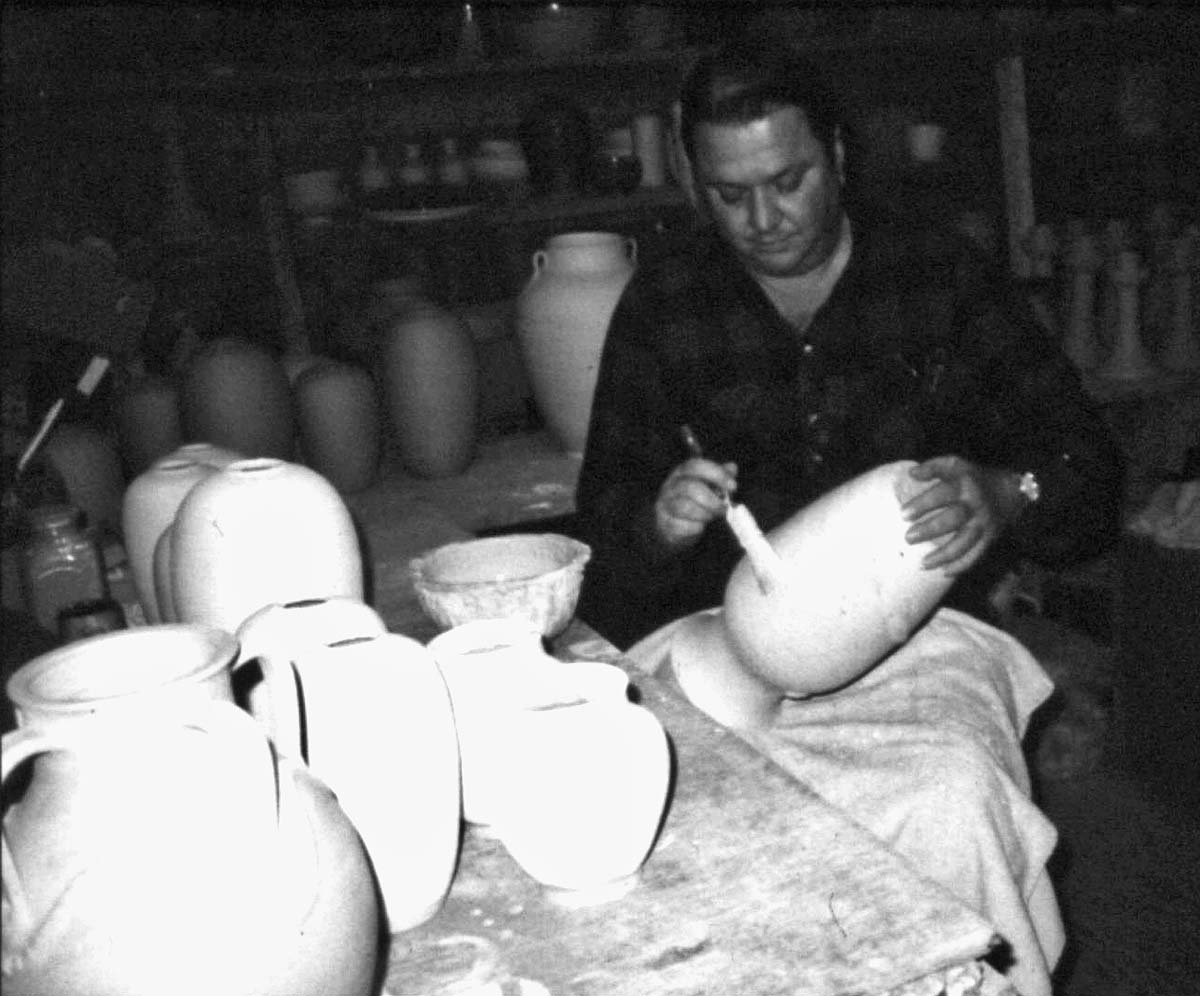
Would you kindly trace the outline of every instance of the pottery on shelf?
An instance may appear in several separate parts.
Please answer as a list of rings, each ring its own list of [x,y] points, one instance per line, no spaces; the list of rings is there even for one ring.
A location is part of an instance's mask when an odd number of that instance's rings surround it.
[[[386,631],[383,621],[367,606],[351,599],[337,598],[268,606],[253,614],[238,630],[242,664],[257,660],[265,694],[251,701],[251,711],[268,728],[281,755],[300,758],[302,742],[309,769],[331,787],[362,838],[378,880],[389,930],[394,933],[424,923],[440,909],[449,888],[458,852],[460,809],[459,746],[449,694],[432,655],[418,642]]]
[[[553,236],[532,256],[533,272],[516,302],[517,333],[535,401],[546,424],[567,454],[583,455],[601,354],[613,310],[635,269],[637,242],[620,234],[604,232],[572,232]]]
[[[436,478],[460,474],[473,461],[477,444],[479,393],[479,371],[474,339],[462,319],[425,297],[416,278],[395,278],[377,283],[375,315],[380,325],[381,372],[383,391],[399,456],[405,468],[419,477]]]
[[[252,457],[263,456],[290,460],[294,451],[294,422],[290,386],[281,360],[266,347],[247,339],[223,337],[206,342],[190,359],[182,375],[180,404],[186,439],[211,443]]]
[[[302,453],[305,462],[324,476],[343,494],[352,494],[369,487],[377,477],[380,454],[380,406],[375,382],[369,373],[360,366],[320,358],[295,377],[292,387]]]
[[[231,635],[205,626],[152,626],[85,639],[36,658],[14,673],[7,687],[19,727],[3,737],[3,779],[32,763],[32,779],[4,818],[3,991],[88,996],[96,993],[275,996],[372,993],[377,969],[378,908],[367,858],[352,826],[329,789],[289,759],[276,759],[257,724],[233,704],[228,670],[238,647]]]
[[[251,458],[232,463],[200,481],[181,502],[170,531],[169,570],[175,611],[181,621],[211,624],[233,633],[247,617],[265,605],[334,596],[363,598],[363,563],[351,514],[331,483],[315,471],[302,465],[271,458]]]
[[[154,556],[157,543],[174,518],[179,505],[195,485],[216,470],[212,465],[167,456],[139,474],[125,490],[122,509],[122,529],[126,553],[136,594],[148,621],[153,624],[165,620],[159,611],[154,580]]]
[[[722,609],[687,618],[676,632],[669,656],[676,679],[691,702],[722,724],[736,728],[769,727],[785,697],[801,698],[833,691],[858,678],[909,637],[934,609],[954,580],[940,569],[926,570],[920,563],[935,544],[909,545],[904,537],[911,524],[904,519],[901,505],[930,486],[909,476],[914,462],[901,461],[879,466],[825,494],[766,535],[783,564],[772,586],[762,590],[746,557],[740,561],[727,583]]]

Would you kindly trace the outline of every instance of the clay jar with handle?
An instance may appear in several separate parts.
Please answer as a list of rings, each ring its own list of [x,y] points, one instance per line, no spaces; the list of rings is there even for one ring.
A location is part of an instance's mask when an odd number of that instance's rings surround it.
[[[422,923],[438,912],[449,888],[457,856],[460,818],[459,749],[449,694],[431,654],[417,641],[387,632],[381,619],[363,603],[343,598],[274,605],[256,612],[240,627],[241,663],[258,660],[270,713],[252,703],[252,711],[270,727],[277,749],[286,756],[300,757],[301,743],[310,769],[333,789],[364,841],[378,881],[390,932],[402,931]]]
[[[32,778],[3,818],[4,887],[3,978],[4,992],[88,996],[99,993],[150,994],[371,994],[378,961],[378,907],[363,846],[329,789],[288,759],[276,760],[261,729],[232,703],[228,669],[237,649],[232,635],[206,627],[154,626],[85,639],[35,659],[16,672],[7,685],[19,726],[3,738],[3,775],[8,792],[12,775],[30,761]]]
[[[860,677],[910,636],[935,608],[954,580],[940,569],[924,569],[920,563],[936,544],[909,545],[904,536],[912,524],[904,519],[900,506],[930,486],[909,476],[915,462],[900,461],[875,468],[833,490],[802,509],[766,536],[783,563],[774,584],[762,590],[746,557],[738,564],[727,583],[722,610],[687,618],[675,634],[669,658],[677,680],[691,702],[725,725],[737,728],[765,728],[772,723],[785,696],[801,698],[833,691]]]
[[[381,371],[384,393],[399,456],[406,469],[419,477],[436,478],[460,474],[473,460],[476,448],[479,395],[479,370],[474,340],[468,327],[461,319],[424,296],[417,278],[405,277],[378,282],[374,289],[377,300],[371,311],[380,326]]]
[[[188,440],[203,441],[228,448],[250,457],[261,456],[292,459],[295,430],[290,387],[282,362],[272,351],[254,341],[233,337],[222,337],[206,343],[189,360],[182,376],[180,401],[185,436]]]
[[[636,241],[621,235],[604,232],[574,232],[553,236],[533,256],[533,274],[516,300],[516,320],[519,343],[535,400],[545,423],[568,454],[583,455],[600,359],[610,320],[618,300],[633,273],[636,260]]]
[[[181,502],[170,531],[169,566],[173,607],[181,621],[207,623],[234,633],[243,621],[264,605],[331,596],[363,598],[363,565],[352,516],[334,487],[316,471],[301,465],[271,458],[251,458],[229,464],[198,483]]]
[[[380,409],[375,382],[367,371],[359,366],[327,359],[318,359],[297,375],[292,387],[302,452],[305,462],[324,476],[343,494],[355,493],[369,487],[376,479],[380,453]]]

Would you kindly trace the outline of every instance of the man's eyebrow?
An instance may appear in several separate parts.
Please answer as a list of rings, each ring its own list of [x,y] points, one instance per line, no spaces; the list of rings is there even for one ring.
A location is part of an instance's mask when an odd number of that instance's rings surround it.
[[[801,162],[791,164],[781,169],[775,173],[765,178],[764,183],[773,183],[787,174],[793,172],[807,170],[815,164],[815,160],[806,160]],[[703,181],[705,186],[714,187],[729,187],[737,189],[749,189],[756,184],[742,184],[734,181],[715,179]]]

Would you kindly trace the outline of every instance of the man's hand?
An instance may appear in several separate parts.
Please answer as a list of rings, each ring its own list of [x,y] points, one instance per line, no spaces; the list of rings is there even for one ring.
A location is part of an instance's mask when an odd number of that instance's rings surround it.
[[[979,560],[1007,523],[1019,513],[1022,498],[1016,486],[1019,477],[1009,472],[984,468],[956,456],[941,456],[925,461],[910,471],[913,480],[933,483],[928,489],[901,506],[905,519],[914,524],[906,531],[906,541],[915,545],[929,540],[938,544],[925,558],[921,564],[928,569],[943,568],[949,576],[962,574]]]
[[[737,487],[737,466],[733,463],[721,464],[696,456],[687,460],[672,470],[661,487],[654,506],[655,530],[660,541],[673,551],[695,544],[711,521],[725,513],[725,494],[731,494]]]

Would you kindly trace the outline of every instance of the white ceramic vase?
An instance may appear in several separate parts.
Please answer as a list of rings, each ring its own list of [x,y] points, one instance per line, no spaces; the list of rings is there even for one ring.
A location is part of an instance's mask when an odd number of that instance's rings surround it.
[[[310,769],[333,789],[362,838],[377,876],[390,932],[404,931],[429,919],[439,910],[449,889],[457,857],[460,819],[459,749],[449,694],[432,656],[416,641],[387,632],[382,621],[368,606],[350,599],[338,598],[264,607],[239,627],[240,665],[256,660],[262,670],[264,695],[250,709],[273,734],[277,749],[285,756],[300,757],[301,743]]]
[[[822,496],[769,533],[767,539],[783,563],[775,584],[764,592],[744,557],[727,582],[722,611],[690,617],[678,629],[671,650],[671,663],[681,687],[694,704],[726,726],[760,728],[771,724],[785,696],[801,698],[833,691],[858,678],[909,637],[936,606],[953,581],[943,570],[922,568],[921,561],[935,544],[910,545],[904,537],[911,524],[903,518],[901,505],[930,486],[909,476],[915,462],[901,461],[874,468]]]
[[[181,621],[207,623],[234,633],[245,619],[264,605],[335,596],[363,598],[363,564],[351,515],[334,487],[314,469],[272,458],[252,458],[231,463],[198,483],[182,501],[170,531],[169,570],[175,612]]]
[[[634,272],[637,246],[633,239],[609,232],[573,232],[553,236],[532,256],[533,272],[516,302],[517,332],[534,398],[547,426],[567,453],[581,455],[585,446],[600,358],[612,314],[623,290]]]
[[[666,734],[654,715],[642,707],[612,696],[523,709],[507,726],[505,739],[498,749],[506,765],[507,775],[495,815],[495,830],[512,857],[542,885],[549,900],[572,908],[608,901],[628,892],[638,882],[638,873],[653,844],[666,806],[670,779],[670,755]]]
[[[495,836],[492,825],[513,774],[504,752],[510,724],[525,711],[571,701],[596,700],[626,701],[627,678],[620,669],[604,664],[560,662],[544,652],[539,630],[524,619],[506,618],[466,622],[435,637],[428,645],[446,681],[455,711],[461,760],[463,817],[482,834]]]
[[[86,996],[98,993],[291,996],[342,993],[368,996],[376,974],[378,909],[366,856],[353,829],[327,788],[289,760],[275,758],[259,727],[233,704],[228,670],[237,648],[232,635],[209,627],[151,626],[85,639],[35,659],[16,672],[7,685],[19,726],[3,739],[3,778],[32,760],[32,780],[4,816],[4,874],[3,991]]]
[[[135,478],[125,491],[122,508],[122,523],[125,548],[135,590],[148,622],[152,624],[167,621],[159,610],[154,577],[154,555],[158,541],[173,521],[179,505],[194,486],[215,471],[210,465],[168,456],[157,461]]]

